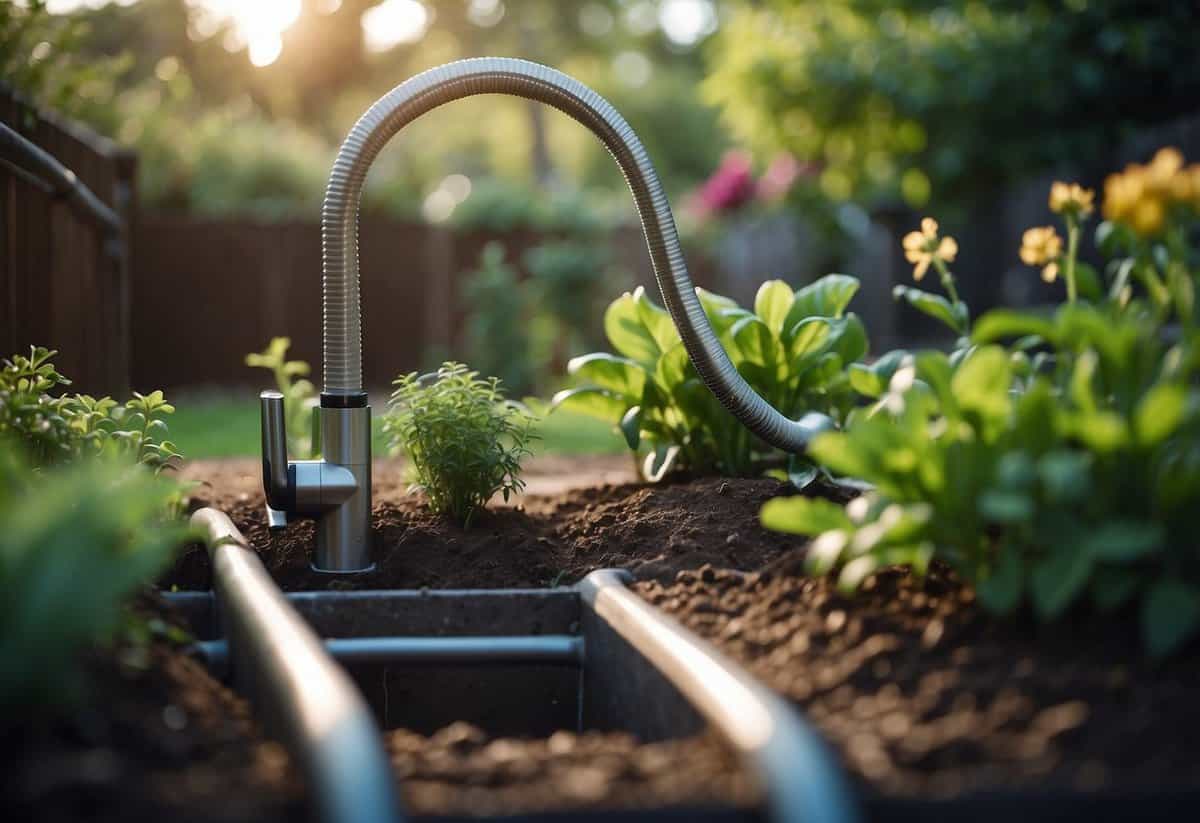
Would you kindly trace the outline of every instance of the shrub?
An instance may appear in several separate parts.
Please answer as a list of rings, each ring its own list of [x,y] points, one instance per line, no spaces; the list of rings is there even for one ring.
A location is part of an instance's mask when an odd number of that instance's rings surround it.
[[[572,359],[567,368],[581,385],[556,394],[551,408],[567,407],[618,424],[634,454],[644,454],[643,474],[658,479],[672,466],[735,475],[749,474],[769,448],[756,440],[713,396],[694,369],[669,314],[638,289],[613,301],[605,315],[605,330],[615,353],[595,353]],[[844,311],[859,287],[858,279],[832,273],[796,291],[782,281],[766,281],[758,291],[753,312],[739,307],[732,299],[696,289],[709,321],[739,372],[756,391],[783,414],[794,418],[807,411],[824,411],[841,420],[854,402],[845,367],[862,357],[868,348],[865,330],[856,315]]]
[[[312,410],[317,404],[317,391],[307,376],[312,369],[306,361],[287,360],[287,351],[291,344],[290,337],[274,337],[264,351],[245,355],[246,366],[268,369],[273,375],[278,389],[283,395],[289,451],[294,455],[303,458],[316,456],[313,452],[313,425]]]
[[[145,395],[135,392],[133,398],[121,404],[108,397],[95,398],[88,395],[51,394],[71,382],[54,367],[53,358],[58,352],[40,347],[31,347],[30,356],[15,355],[3,361],[0,371],[0,436],[19,445],[32,465],[38,468],[75,460],[86,456],[105,455],[146,465],[157,472],[176,464],[181,456],[168,437],[168,428],[164,417],[174,412],[174,407],[166,402],[160,390]]]
[[[462,364],[447,362],[435,374],[421,378],[414,372],[396,379],[383,427],[393,449],[401,449],[411,461],[415,489],[424,493],[433,511],[449,515],[467,528],[476,513],[498,491],[506,500],[525,486],[520,477],[522,460],[531,454],[533,418],[519,406],[504,399],[498,378],[482,378]]]
[[[129,466],[106,460],[87,460],[78,465],[31,472],[8,443],[0,442],[0,569],[0,703],[6,718],[17,716],[12,711],[51,709],[79,696],[83,683],[80,656],[95,644],[110,641],[124,624],[123,605],[139,586],[167,565],[174,549],[183,542],[187,530],[182,521],[162,519],[178,491],[175,484]]]
[[[1138,177],[1133,199],[1162,199],[1162,209],[1123,201],[1125,182],[1115,177],[1104,211],[1121,222],[1103,223],[1097,232],[1100,247],[1111,255],[1107,291],[1075,258],[1079,228],[1092,210],[1092,193],[1057,183],[1049,204],[1065,221],[1068,243],[1054,242],[1051,225],[1027,234],[1020,256],[1047,280],[1065,279],[1067,302],[1048,315],[997,310],[983,316],[954,352],[893,353],[857,374],[856,384],[878,401],[851,416],[846,430],[817,437],[811,454],[831,468],[871,483],[874,490],[846,506],[800,498],[772,501],[762,510],[763,523],[778,530],[816,536],[806,562],[811,573],[839,570],[839,583],[852,590],[880,565],[902,563],[920,572],[937,557],[975,584],[983,607],[1006,615],[1029,603],[1038,619],[1053,621],[1085,598],[1100,611],[1138,604],[1147,648],[1154,655],[1170,654],[1200,629],[1200,556],[1194,536],[1194,514],[1200,505],[1200,339],[1195,316],[1196,254],[1184,242],[1200,208],[1200,167],[1183,168],[1180,157],[1125,171]],[[922,249],[937,249],[941,241],[922,232]],[[944,256],[939,270],[957,306]]]
[[[531,300],[519,282],[516,269],[505,260],[506,250],[502,243],[492,240],[481,252],[478,268],[467,274],[463,294],[468,312],[466,323],[466,348],[471,362],[477,364],[484,373],[496,375],[508,389],[519,394],[534,390],[538,370],[530,326]]]

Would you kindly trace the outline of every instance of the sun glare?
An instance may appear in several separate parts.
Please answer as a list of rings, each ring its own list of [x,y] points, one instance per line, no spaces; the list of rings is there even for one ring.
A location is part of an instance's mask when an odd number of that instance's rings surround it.
[[[377,52],[385,51],[403,43],[415,42],[423,36],[430,22],[430,13],[426,6],[417,0],[385,0],[381,3],[369,9],[362,15],[361,22],[364,34],[365,44],[369,50]]]
[[[298,19],[302,9],[302,0],[188,0],[188,5],[195,9],[198,16],[197,27],[201,30],[215,30],[221,23],[228,22],[233,25],[226,45],[232,52],[246,47],[251,64],[260,67],[271,65],[279,56],[283,47],[282,34]]]

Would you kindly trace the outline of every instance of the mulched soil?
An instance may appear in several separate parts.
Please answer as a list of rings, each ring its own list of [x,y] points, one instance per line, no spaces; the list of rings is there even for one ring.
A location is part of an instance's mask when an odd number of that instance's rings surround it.
[[[311,521],[292,523],[284,533],[266,529],[259,465],[236,462],[204,465],[194,471],[208,482],[193,492],[193,506],[214,505],[226,511],[257,550],[274,579],[286,590],[341,588],[476,588],[537,587],[572,583],[598,567],[629,568],[637,578],[671,581],[679,570],[695,569],[707,563],[723,568],[754,570],[793,547],[794,539],[765,530],[758,522],[758,511],[766,500],[793,489],[773,479],[684,478],[653,486],[631,483],[556,490],[545,482],[531,482],[541,493],[527,493],[510,506],[493,504],[467,530],[425,509],[419,497],[408,493],[397,463],[380,462],[375,469],[374,517],[377,569],[353,577],[314,573],[309,566],[314,537]],[[185,589],[209,588],[211,578],[206,554],[200,546],[189,548],[160,584]]]
[[[175,645],[155,641],[143,665],[131,666],[115,652],[97,653],[87,662],[90,688],[84,706],[54,720],[4,718],[5,749],[21,753],[6,768],[6,789],[0,796],[0,819],[11,821],[149,821],[241,823],[306,819],[302,791],[291,773],[286,752],[259,736],[246,702],[229,691]]]
[[[672,584],[650,581],[636,585],[641,594],[717,645],[803,709],[870,793],[894,797],[951,798],[978,790],[1023,790],[1081,792],[1200,788],[1200,657],[1184,655],[1159,666],[1146,661],[1139,645],[1136,614],[1104,618],[1082,614],[1052,628],[1021,620],[1004,623],[989,619],[975,603],[973,592],[944,568],[935,568],[922,583],[901,570],[885,570],[866,583],[866,590],[853,597],[841,596],[828,579],[808,579],[799,574],[799,552],[756,574],[706,568],[679,574]]]
[[[386,733],[386,742],[403,794],[406,808],[417,814],[521,814],[547,809],[570,811],[678,807],[749,807],[757,801],[756,793],[727,748],[710,736],[645,744],[626,734],[593,732],[577,734],[561,730],[547,739],[491,739],[479,728],[458,722],[428,737],[400,729]]]

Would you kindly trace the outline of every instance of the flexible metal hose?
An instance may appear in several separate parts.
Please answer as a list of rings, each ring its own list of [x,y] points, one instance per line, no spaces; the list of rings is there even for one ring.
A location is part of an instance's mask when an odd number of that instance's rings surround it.
[[[684,261],[670,206],[643,146],[628,124],[606,100],[583,84],[551,68],[523,60],[490,57],[458,61],[426,71],[397,86],[369,108],[352,129],[340,149],[330,177],[322,211],[325,394],[352,395],[362,392],[361,329],[357,234],[360,197],[367,172],[383,146],[410,121],[450,101],[481,94],[506,94],[538,101],[558,109],[590,129],[607,148],[620,167],[634,197],[658,285],[684,345],[701,378],[718,399],[746,427],[767,442],[787,451],[802,452],[814,434],[832,427],[832,421],[825,415],[809,413],[796,422],[785,417],[759,396],[740,375],[719,342],[696,295]]]

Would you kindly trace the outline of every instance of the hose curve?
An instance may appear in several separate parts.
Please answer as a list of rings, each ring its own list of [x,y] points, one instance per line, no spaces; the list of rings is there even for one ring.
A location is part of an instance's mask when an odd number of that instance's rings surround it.
[[[361,324],[358,259],[358,209],[366,174],[382,147],[407,124],[447,102],[480,94],[505,94],[538,101],[558,109],[594,132],[616,160],[634,197],[659,289],[691,361],[714,396],[747,428],[768,443],[791,452],[802,452],[815,434],[833,427],[832,419],[812,412],[795,421],[783,416],[752,389],[736,369],[717,338],[696,295],[686,267],[669,203],[643,145],[622,116],[602,97],[582,83],[549,67],[519,59],[486,57],[459,61],[431,69],[402,83],[372,105],[355,125],[339,150],[329,181],[322,212],[324,359],[325,394],[346,396],[362,392]]]

